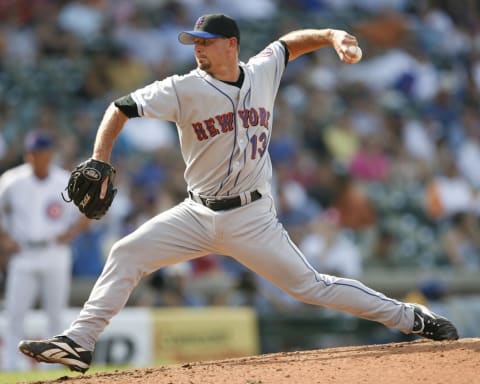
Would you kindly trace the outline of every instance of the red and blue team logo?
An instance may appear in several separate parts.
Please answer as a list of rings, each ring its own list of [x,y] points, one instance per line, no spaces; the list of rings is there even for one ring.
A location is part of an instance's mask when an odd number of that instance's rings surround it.
[[[55,201],[48,204],[47,207],[46,211],[47,217],[53,220],[55,220],[61,217],[63,212],[63,208],[61,203],[59,201]]]
[[[266,48],[255,56],[256,57],[267,57],[272,56],[274,52],[272,48],[268,47]]]

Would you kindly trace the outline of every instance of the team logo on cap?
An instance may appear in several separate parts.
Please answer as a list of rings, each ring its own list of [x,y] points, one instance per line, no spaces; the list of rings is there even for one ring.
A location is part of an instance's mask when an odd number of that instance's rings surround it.
[[[201,27],[205,20],[205,16],[202,16],[198,18],[196,22],[194,27],[196,28],[194,29],[197,29]]]

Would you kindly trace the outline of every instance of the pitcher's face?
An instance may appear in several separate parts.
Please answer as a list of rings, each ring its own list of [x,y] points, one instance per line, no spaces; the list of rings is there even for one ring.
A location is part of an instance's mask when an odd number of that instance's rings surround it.
[[[228,64],[227,60],[231,55],[231,50],[236,49],[235,38],[210,38],[212,39],[195,38],[194,45],[195,58],[199,68],[209,73],[215,72],[215,70]]]

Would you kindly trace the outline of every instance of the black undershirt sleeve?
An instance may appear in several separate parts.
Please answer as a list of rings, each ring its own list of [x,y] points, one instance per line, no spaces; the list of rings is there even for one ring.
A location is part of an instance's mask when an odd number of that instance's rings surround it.
[[[137,106],[130,94],[129,95],[121,97],[114,101],[114,105],[118,108],[129,118],[140,117]]]
[[[283,40],[279,40],[282,45],[284,46],[285,54],[285,66],[286,68],[289,61],[289,51],[287,45]]]

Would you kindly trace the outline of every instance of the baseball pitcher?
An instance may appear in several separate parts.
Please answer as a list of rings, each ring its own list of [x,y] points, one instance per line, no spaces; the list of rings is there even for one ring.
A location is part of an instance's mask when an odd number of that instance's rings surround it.
[[[184,176],[188,187],[188,198],[176,206],[155,216],[132,233],[115,243],[111,250],[104,269],[76,320],[62,334],[46,340],[21,342],[19,347],[22,352],[40,361],[63,364],[76,371],[85,372],[90,366],[96,341],[113,316],[123,308],[133,289],[143,277],[160,268],[211,253],[229,255],[294,297],[306,303],[328,307],[378,322],[406,333],[415,333],[436,340],[458,339],[456,328],[447,320],[420,306],[397,301],[367,287],[358,281],[323,274],[312,267],[290,238],[277,217],[270,189],[272,169],[268,148],[271,137],[275,98],[287,64],[298,57],[323,47],[333,47],[342,62],[352,64],[358,61],[357,39],[345,31],[330,29],[309,29],[290,32],[273,42],[246,63],[239,61],[240,33],[235,20],[223,14],[210,14],[199,17],[192,31],[181,32],[178,37],[181,44],[192,44],[197,67],[187,74],[170,76],[139,89],[115,101],[108,107],[100,124],[88,168],[96,169],[98,165],[108,164],[113,145],[127,119],[147,117],[175,122],[186,167]],[[100,194],[85,198],[81,188],[69,187],[73,200],[82,202],[81,210],[88,210],[89,201],[111,200],[110,176],[90,171],[94,183],[101,183]]]

